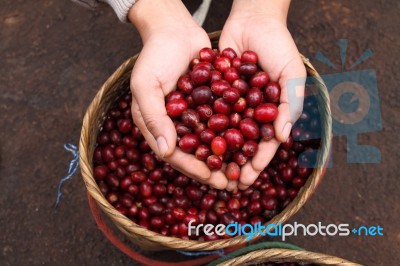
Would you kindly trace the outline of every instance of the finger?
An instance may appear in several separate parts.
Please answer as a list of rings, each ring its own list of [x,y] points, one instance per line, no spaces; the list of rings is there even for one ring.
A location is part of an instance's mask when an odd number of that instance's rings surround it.
[[[229,31],[223,29],[221,35],[218,46],[219,46],[219,50],[222,51],[226,48],[232,48],[235,52],[240,53],[239,48],[236,42],[229,33]]]
[[[250,162],[248,162],[242,167],[238,187],[240,189],[245,189],[249,186],[253,184],[263,169],[267,166],[274,156],[280,144],[280,142],[275,139],[268,141],[263,141],[259,144],[259,148],[257,152]]]
[[[218,171],[213,171],[212,170],[210,179],[206,181],[211,187],[218,189],[226,189],[228,185],[228,181],[224,173],[220,170]]]
[[[234,181],[229,181],[227,186],[226,189],[228,191],[232,192],[236,190],[238,186],[238,181],[236,180],[232,180]]]
[[[185,153],[178,148],[168,157],[164,159],[173,166],[177,170],[188,176],[193,178],[203,183],[209,183],[211,179],[211,172],[205,163],[199,160],[193,155]],[[216,181],[212,181],[214,182],[218,185]]]
[[[241,190],[245,190],[251,186],[242,185],[244,184],[239,183],[238,185],[238,189]]]
[[[288,137],[289,137],[292,127],[292,122],[290,112],[290,107],[288,103],[281,103],[278,107],[278,115],[275,121],[274,122],[275,136],[279,142],[285,142]]]
[[[257,152],[251,161],[251,166],[252,164],[253,169],[259,173],[266,167],[273,158],[280,144],[281,143],[274,138],[269,141],[263,141],[259,144],[259,148]]]
[[[292,126],[301,114],[303,107],[306,73],[304,66],[299,56],[290,61],[283,70],[279,81],[281,88],[281,93],[279,111],[278,116],[274,123],[276,139],[284,143],[289,136]]]
[[[135,124],[139,129],[149,145],[153,151],[157,150],[157,145],[156,141],[153,136],[148,130],[145,124],[140,112],[139,107],[135,98],[133,94],[132,96],[132,100],[131,111],[133,119]]]
[[[252,185],[257,178],[259,174],[259,172],[254,169],[251,164],[251,162],[247,162],[241,169],[241,173],[238,184],[238,189],[243,190],[247,189],[250,185]]]
[[[157,143],[157,148],[153,150],[162,158],[170,156],[174,150],[176,145],[176,139],[177,137],[175,128],[173,122],[168,116],[166,111],[163,91],[159,85],[150,85],[153,84],[157,84],[157,82],[148,81],[143,77],[136,78],[135,74],[133,74],[131,84],[131,89],[134,96],[139,107],[140,113],[146,127]]]
[[[172,155],[163,159],[167,162],[175,169],[192,178],[204,183],[208,183],[211,173],[208,167],[202,162],[196,159],[195,156],[183,152],[179,149],[175,149]],[[133,114],[135,124],[138,126],[149,145],[152,149],[157,147],[157,143],[152,134],[148,130],[144,123],[144,121],[141,116],[139,108],[138,108],[136,99],[133,96],[132,101],[132,116]],[[211,181],[218,186],[223,186],[223,183],[219,183],[215,181]]]

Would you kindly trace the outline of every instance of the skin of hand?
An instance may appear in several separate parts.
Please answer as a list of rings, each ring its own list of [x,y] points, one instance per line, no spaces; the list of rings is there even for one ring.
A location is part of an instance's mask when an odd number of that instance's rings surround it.
[[[138,30],[141,36],[144,45],[132,71],[131,79],[132,103],[132,114],[134,122],[139,128],[152,149],[161,158],[179,171],[199,181],[220,189],[226,188],[228,181],[222,171],[211,172],[204,162],[199,161],[192,155],[183,152],[178,148],[176,148],[177,134],[173,123],[166,113],[164,97],[176,88],[176,82],[180,76],[186,72],[191,59],[196,57],[200,49],[204,47],[211,47],[210,41],[206,33],[192,18],[190,14],[180,0],[159,1],[149,0],[140,0],[130,9],[128,17]]]
[[[274,122],[275,134],[275,138],[267,142],[263,140],[259,145],[259,149],[255,156],[247,163],[242,167],[239,181],[230,181],[227,188],[228,190],[245,189],[249,187],[255,180],[263,169],[269,164],[276,152],[281,142],[284,142],[288,138],[293,124],[298,118],[302,112],[304,96],[304,88],[306,76],[306,71],[299,53],[291,35],[288,30],[286,24],[287,16],[290,0],[263,1],[265,0],[235,0],[229,17],[223,29],[219,44],[220,51],[227,47],[233,48],[239,55],[246,50],[250,50],[255,51],[258,55],[260,67],[266,71],[272,81],[278,81],[281,87],[281,94],[280,103],[278,108],[279,114],[277,118]]]

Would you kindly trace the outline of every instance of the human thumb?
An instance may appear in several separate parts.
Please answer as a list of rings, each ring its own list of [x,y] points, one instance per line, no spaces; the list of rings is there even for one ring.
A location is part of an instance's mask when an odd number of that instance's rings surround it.
[[[279,81],[281,88],[281,93],[280,104],[278,108],[279,114],[277,118],[274,122],[275,131],[276,137],[280,142],[285,142],[289,136],[293,125],[296,121],[302,112],[303,107],[304,95],[306,76],[306,72],[303,64],[300,58],[290,64],[285,68]]]
[[[161,88],[150,88],[147,83],[143,88],[140,84],[132,82],[132,89],[145,125],[146,129],[151,136],[147,136],[144,132],[146,139],[153,138],[157,146],[158,151],[154,151],[162,158],[167,157],[175,150],[177,134],[174,125],[172,121],[167,114],[165,107],[164,95]]]

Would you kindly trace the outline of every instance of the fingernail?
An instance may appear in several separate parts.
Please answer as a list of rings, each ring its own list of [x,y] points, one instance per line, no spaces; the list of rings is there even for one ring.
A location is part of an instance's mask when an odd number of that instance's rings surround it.
[[[158,137],[156,141],[157,143],[158,149],[161,157],[163,158],[167,152],[168,150],[168,145],[165,138],[163,136],[159,136],[161,137]]]
[[[284,143],[288,138],[290,134],[292,128],[292,124],[289,122],[287,123],[286,123],[282,131],[282,135],[283,141]]]

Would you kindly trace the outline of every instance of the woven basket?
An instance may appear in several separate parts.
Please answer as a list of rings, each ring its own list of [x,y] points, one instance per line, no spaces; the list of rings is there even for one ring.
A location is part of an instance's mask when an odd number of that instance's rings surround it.
[[[89,194],[93,197],[100,207],[119,229],[123,232],[134,242],[143,248],[156,250],[167,249],[194,250],[214,250],[244,244],[246,236],[239,236],[228,239],[204,242],[191,240],[184,240],[172,237],[166,237],[142,227],[136,224],[128,218],[120,213],[108,202],[100,191],[98,186],[93,176],[93,165],[92,160],[95,147],[96,139],[106,115],[107,111],[112,107],[118,97],[125,92],[121,90],[122,84],[129,84],[130,75],[138,55],[135,55],[123,63],[102,86],[89,107],[84,118],[79,145],[81,173]],[[302,57],[309,76],[313,77],[318,88],[317,92],[321,101],[320,105],[322,122],[322,136],[321,147],[318,157],[317,165],[321,166],[326,165],[327,160],[331,143],[331,113],[329,105],[329,97],[327,89],[322,80],[317,72],[306,58]],[[291,217],[302,207],[312,194],[320,182],[324,173],[324,167],[315,168],[304,186],[299,192],[297,197],[280,213],[273,218],[269,223],[283,223]],[[218,42],[220,32],[209,33],[210,39],[214,45]],[[259,235],[254,238],[259,238]]]
[[[254,251],[241,256],[230,259],[216,265],[223,266],[248,265],[257,265],[262,263],[271,262],[279,263],[286,262],[295,262],[301,264],[299,265],[306,264],[326,265],[349,266],[360,266],[360,264],[354,263],[334,256],[311,252],[307,251],[284,249],[280,249],[274,248],[275,249],[260,250]]]

